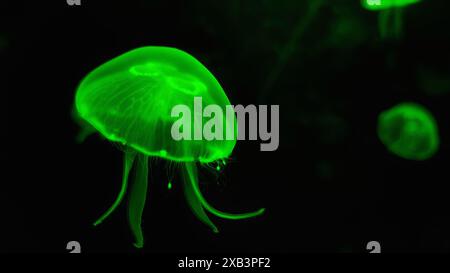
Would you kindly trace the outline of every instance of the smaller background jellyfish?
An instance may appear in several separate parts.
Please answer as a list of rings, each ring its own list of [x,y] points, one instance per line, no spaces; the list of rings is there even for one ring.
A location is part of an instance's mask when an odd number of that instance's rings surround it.
[[[363,7],[368,10],[373,11],[378,11],[379,13],[378,24],[380,35],[382,39],[400,39],[402,35],[403,25],[403,11],[405,7],[418,3],[421,0],[361,0]]]
[[[412,160],[426,160],[432,157],[437,151],[439,147],[439,137],[437,124],[432,114],[424,107],[415,103],[406,102],[397,105],[387,110],[380,113],[378,120],[378,136],[381,141],[387,148],[392,153],[402,158]]]

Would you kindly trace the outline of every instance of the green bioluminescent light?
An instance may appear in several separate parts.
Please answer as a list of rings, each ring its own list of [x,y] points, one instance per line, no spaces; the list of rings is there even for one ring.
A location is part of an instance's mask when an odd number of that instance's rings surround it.
[[[420,0],[361,0],[362,5],[365,9],[373,11],[379,11],[379,20],[378,18],[380,36],[387,39],[389,38],[393,38],[397,39],[401,37],[402,33],[403,25],[403,9],[408,6],[420,2]]]
[[[439,148],[439,137],[437,124],[432,114],[424,107],[415,103],[402,103],[380,113],[378,120],[378,136],[381,141],[387,148],[392,153],[400,157],[411,160],[425,160],[430,158],[436,153]]]
[[[265,209],[241,214],[230,214],[215,209],[207,202],[200,192],[197,173],[197,163],[206,164],[217,161],[221,162],[231,155],[237,140],[187,140],[175,141],[171,135],[171,128],[176,119],[171,117],[171,109],[176,105],[186,105],[193,108],[194,97],[202,97],[204,103],[217,105],[224,108],[230,103],[224,91],[216,79],[197,59],[185,52],[174,48],[164,47],[143,47],[128,52],[109,61],[95,69],[84,78],[77,89],[75,97],[75,114],[82,122],[78,123],[85,127],[80,140],[93,128],[110,141],[121,144],[125,153],[123,167],[122,187],[114,203],[94,224],[96,226],[105,220],[118,206],[126,193],[129,175],[132,169],[134,182],[129,197],[128,212],[129,224],[135,238],[135,246],[141,248],[144,243],[141,225],[141,220],[147,193],[148,157],[156,157],[175,162],[182,170],[185,194],[191,209],[198,218],[215,232],[219,231],[205,213],[204,209],[219,217],[229,219],[242,219],[257,216],[263,213]]]
[[[366,9],[371,10],[382,10],[394,8],[399,8],[404,7],[420,2],[420,0],[362,0],[362,4]]]

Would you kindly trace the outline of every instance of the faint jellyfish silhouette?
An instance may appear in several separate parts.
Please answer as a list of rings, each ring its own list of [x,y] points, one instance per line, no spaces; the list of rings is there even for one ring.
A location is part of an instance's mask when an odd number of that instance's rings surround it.
[[[387,110],[380,113],[378,120],[378,137],[390,152],[402,158],[412,160],[425,160],[430,158],[438,151],[439,143],[438,126],[432,114],[424,107],[418,104],[409,102],[399,104]]]
[[[403,12],[406,7],[420,2],[420,0],[361,0],[362,6],[366,9],[371,11],[375,11],[379,12],[378,23],[379,32],[382,39],[398,39],[402,36],[403,26]]]

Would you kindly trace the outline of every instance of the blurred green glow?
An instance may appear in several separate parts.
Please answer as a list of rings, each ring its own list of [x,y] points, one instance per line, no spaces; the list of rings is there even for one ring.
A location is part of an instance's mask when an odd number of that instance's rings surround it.
[[[388,9],[405,7],[416,3],[420,2],[420,0],[362,0],[362,3],[363,7],[369,10],[384,10]]]
[[[425,160],[431,158],[437,151],[439,147],[439,137],[437,124],[432,114],[424,107],[415,103],[402,103],[380,113],[378,120],[378,136],[387,149],[394,154],[405,159],[414,160]]]
[[[363,7],[368,10],[375,11],[379,11],[378,26],[381,38],[385,39],[389,39],[393,38],[398,40],[402,36],[403,28],[403,9],[408,6],[420,2],[420,0],[362,0],[361,2]]]
[[[185,52],[174,48],[164,47],[143,47],[128,52],[109,61],[95,69],[84,78],[78,87],[75,98],[74,116],[83,130],[78,140],[82,141],[88,134],[97,131],[109,141],[119,143],[124,147],[124,156],[122,185],[118,196],[112,205],[94,224],[94,227],[102,222],[118,207],[126,193],[130,171],[134,172],[128,207],[128,217],[130,228],[135,238],[135,246],[141,248],[145,244],[141,224],[147,194],[148,178],[148,157],[157,157],[179,163],[184,171],[185,193],[189,204],[195,215],[215,232],[219,232],[202,209],[204,209],[219,217],[229,219],[243,219],[263,214],[264,208],[254,212],[239,214],[232,214],[219,211],[208,204],[199,189],[196,163],[207,164],[213,162],[223,162],[233,151],[237,140],[208,140],[191,141],[187,140],[175,141],[171,135],[171,128],[176,119],[171,117],[171,110],[176,105],[183,104],[193,109],[194,97],[201,97],[205,104],[216,104],[224,110],[230,103],[223,89],[215,78],[197,59]],[[173,187],[169,181],[168,188]]]

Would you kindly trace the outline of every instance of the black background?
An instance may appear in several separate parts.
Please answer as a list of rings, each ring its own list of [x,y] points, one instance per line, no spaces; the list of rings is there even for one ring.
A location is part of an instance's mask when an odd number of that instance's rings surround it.
[[[288,62],[267,95],[262,95],[267,78],[279,58],[279,54],[300,19],[305,17],[310,1],[103,1],[82,1],[81,7],[70,7],[63,1],[1,4],[1,52],[6,98],[2,93],[3,142],[1,184],[5,185],[0,250],[19,252],[66,252],[67,241],[80,241],[83,252],[118,252],[207,253],[364,252],[367,241],[378,240],[385,252],[414,251],[450,251],[450,240],[448,219],[449,143],[449,93],[432,93],[434,89],[420,80],[420,70],[448,77],[450,72],[449,1],[426,1],[405,11],[405,31],[403,39],[397,42],[379,40],[376,14],[361,9],[359,1],[325,1],[298,42]],[[79,128],[70,115],[77,84],[89,71],[108,60],[134,48],[148,45],[162,45],[180,48],[197,57],[218,79],[233,104],[280,104],[280,146],[276,152],[259,152],[259,142],[239,141],[225,171],[217,176],[202,168],[202,190],[207,199],[217,208],[239,212],[265,207],[267,212],[261,217],[240,221],[227,221],[210,216],[222,232],[216,235],[194,217],[185,201],[179,176],[175,173],[173,190],[167,191],[168,176],[165,161],[156,160],[150,165],[149,190],[144,217],[145,249],[134,249],[126,218],[125,203],[103,224],[95,228],[91,224],[113,201],[120,187],[123,154],[114,145],[94,135],[78,145],[75,140]],[[438,154],[427,162],[413,162],[390,155],[376,136],[376,123],[379,112],[402,101],[413,101],[423,104],[433,112],[439,124],[441,144]],[[351,25],[351,31],[338,31],[341,22]]]

